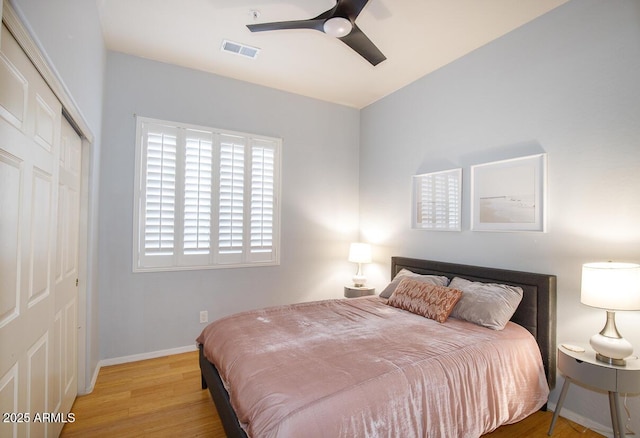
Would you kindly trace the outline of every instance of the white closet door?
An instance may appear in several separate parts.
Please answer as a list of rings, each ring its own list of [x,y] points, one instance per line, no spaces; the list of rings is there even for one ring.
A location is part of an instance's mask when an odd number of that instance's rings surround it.
[[[53,380],[49,394],[50,405],[55,413],[69,413],[77,393],[77,360],[78,269],[80,185],[81,147],[81,139],[66,119],[62,118],[61,130],[57,215],[57,223],[55,265],[54,337],[55,341],[53,369],[51,373]],[[55,429],[57,436],[64,423],[57,421]]]
[[[62,420],[69,408],[76,391],[77,305],[75,282],[77,267],[79,176],[79,150],[76,145],[65,147],[64,156],[61,147],[62,108],[60,103],[8,31],[3,25],[0,49],[0,413],[12,413],[11,422],[0,422],[0,437],[19,436],[44,437],[57,436],[64,423],[50,420]],[[70,144],[76,140],[64,140]]]

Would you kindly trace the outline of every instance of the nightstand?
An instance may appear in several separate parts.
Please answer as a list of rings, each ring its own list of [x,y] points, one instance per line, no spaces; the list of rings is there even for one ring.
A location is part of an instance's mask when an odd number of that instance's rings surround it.
[[[370,295],[375,295],[375,288],[371,287],[364,286],[360,287],[352,286],[344,286],[344,296],[347,298],[352,298]]]
[[[640,392],[640,359],[636,356],[627,359],[626,366],[617,366],[598,361],[595,357],[595,352],[588,345],[579,343],[563,343],[558,348],[558,369],[564,375],[565,379],[549,430],[547,435],[552,435],[556,420],[562,408],[563,403],[571,383],[580,383],[603,390],[608,391],[611,417],[612,421],[614,438],[623,438],[625,434],[625,424],[622,413],[622,408],[619,398],[619,393],[635,393]]]

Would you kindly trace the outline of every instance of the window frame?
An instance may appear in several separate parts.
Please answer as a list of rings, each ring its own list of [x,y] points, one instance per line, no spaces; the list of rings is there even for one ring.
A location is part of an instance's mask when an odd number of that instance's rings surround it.
[[[274,266],[280,264],[280,222],[281,216],[280,193],[282,139],[273,137],[145,117],[136,116],[134,196],[133,239],[133,272],[175,271],[247,267]],[[149,128],[166,133],[173,132],[176,138],[175,177],[172,231],[173,246],[169,254],[150,254],[144,242],[148,235],[146,226],[147,202],[149,189],[146,185],[148,181],[147,170],[149,155]],[[188,254],[189,249],[185,247],[185,235],[190,235],[185,228],[186,209],[185,199],[189,197],[187,186],[187,141],[197,137],[210,138],[211,158],[210,177],[211,181],[208,254]],[[219,240],[220,226],[221,154],[222,142],[236,139],[243,147],[242,196],[242,250],[231,254],[222,254]],[[252,169],[255,150],[270,151],[267,155],[272,161],[272,167],[268,167],[262,160],[260,169],[273,170],[268,179],[260,180],[259,188],[269,187],[268,195],[259,198],[271,207],[266,214],[261,215],[261,225],[272,220],[270,228],[260,228],[259,237],[265,238],[264,230],[271,231],[271,250],[252,250],[252,181],[259,178]],[[190,133],[196,133],[190,138]]]

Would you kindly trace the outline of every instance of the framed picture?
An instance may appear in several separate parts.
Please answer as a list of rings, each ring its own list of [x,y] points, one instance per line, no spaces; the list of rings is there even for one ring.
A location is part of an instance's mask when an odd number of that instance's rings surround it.
[[[412,228],[424,230],[445,231],[461,231],[461,192],[462,168],[443,171],[413,176],[413,195]]]
[[[472,230],[481,231],[534,231],[541,232],[545,231],[546,221],[546,153],[525,157],[471,166],[471,218]]]

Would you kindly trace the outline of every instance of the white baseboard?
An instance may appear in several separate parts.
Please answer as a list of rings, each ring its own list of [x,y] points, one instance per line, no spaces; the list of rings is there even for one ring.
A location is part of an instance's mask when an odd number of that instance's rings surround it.
[[[195,351],[197,350],[197,345],[190,345],[181,347],[138,354],[114,358],[100,360],[97,365],[93,373],[90,385],[84,392],[77,394],[80,395],[85,395],[90,393],[94,390],[100,369],[105,366],[117,365],[127,363],[150,359],[172,355]]]
[[[98,362],[94,370],[90,384],[90,386],[87,393],[93,392],[98,376],[101,367],[100,362]]]
[[[98,363],[94,369],[90,383],[88,387],[78,387],[78,389],[77,396],[81,396],[89,394],[93,392],[100,368],[100,364]]]
[[[108,359],[104,359],[99,362],[99,367],[122,364],[161,357],[195,351],[197,350],[196,344],[192,345],[157,351],[138,354]]]
[[[582,416],[564,407],[563,407],[560,415],[565,418],[590,429],[605,436],[609,438],[613,438],[613,432],[610,427],[603,425],[592,420],[588,418]],[[555,412],[556,404],[552,402],[548,402],[548,410]]]

